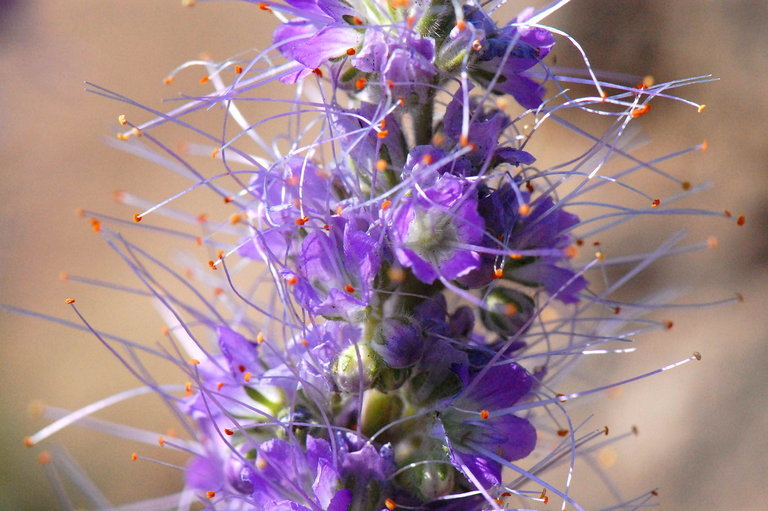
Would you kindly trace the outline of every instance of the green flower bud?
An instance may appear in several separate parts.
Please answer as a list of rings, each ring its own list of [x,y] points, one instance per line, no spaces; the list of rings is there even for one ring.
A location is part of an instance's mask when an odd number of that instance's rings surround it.
[[[485,301],[487,308],[482,310],[480,314],[482,322],[487,329],[502,336],[507,337],[517,334],[522,328],[530,326],[529,321],[535,311],[535,302],[528,296],[511,288],[497,287],[488,294]]]
[[[358,344],[347,347],[338,357],[333,367],[333,373],[337,385],[342,392],[356,395],[373,387],[378,379],[382,364],[378,355],[367,344]]]

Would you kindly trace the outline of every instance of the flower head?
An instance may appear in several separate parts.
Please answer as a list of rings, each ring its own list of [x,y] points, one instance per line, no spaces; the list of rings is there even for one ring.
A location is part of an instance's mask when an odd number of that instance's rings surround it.
[[[227,221],[217,223],[173,211],[172,216],[203,231],[197,235],[181,233],[218,254],[207,262],[208,274],[192,280],[112,231],[103,234],[145,285],[168,325],[168,346],[146,351],[174,364],[185,385],[161,386],[138,361],[133,343],[95,331],[69,300],[80,318],[106,346],[123,343],[131,357],[121,359],[145,386],[125,397],[156,391],[185,425],[189,440],[160,442],[190,454],[183,493],[170,501],[181,509],[194,495],[211,510],[374,511],[397,508],[474,510],[508,508],[508,498],[543,501],[548,490],[570,508],[585,509],[570,495],[570,477],[562,485],[545,480],[546,469],[588,452],[599,434],[573,422],[564,403],[605,388],[557,394],[565,373],[587,354],[625,353],[615,346],[644,327],[662,328],[660,321],[617,317],[614,292],[646,265],[674,251],[674,239],[653,252],[606,261],[602,253],[578,258],[583,238],[648,213],[648,208],[598,203],[582,198],[602,186],[623,186],[646,201],[647,196],[621,180],[643,164],[605,177],[600,173],[612,155],[627,155],[616,141],[652,96],[674,97],[662,86],[637,90],[623,84],[569,76],[544,62],[559,32],[540,23],[555,7],[537,13],[529,9],[507,23],[494,22],[487,5],[468,0],[445,2],[289,0],[258,5],[280,17],[271,48],[249,60],[204,62],[215,90],[119,135],[135,153],[172,152],[151,133],[168,121],[187,127],[186,115],[199,111],[225,112],[225,129],[214,135],[196,127],[194,132],[216,142],[211,152],[222,171],[210,177],[180,155],[174,155],[194,182],[188,192],[208,188],[233,209]],[[542,123],[565,119],[573,108],[613,118],[616,124],[584,154],[553,161],[535,146]],[[267,120],[288,119],[283,133],[268,142],[259,131],[263,122],[246,121],[253,90],[274,79],[293,91],[286,113]],[[639,265],[612,283],[593,278],[597,269],[629,262]],[[190,301],[162,284],[150,267],[172,277],[194,296]],[[596,94],[574,98],[562,85],[574,81],[587,82]],[[133,216],[138,222],[167,207],[171,199]],[[545,100],[547,80],[557,83],[562,93]],[[514,113],[494,96],[508,96],[516,102]],[[235,62],[235,78],[228,83],[221,76]],[[505,467],[521,475],[517,480],[503,477]],[[612,211],[594,215],[586,205]],[[233,121],[242,128],[237,134],[227,131]],[[545,488],[543,493],[529,491],[530,483]],[[205,298],[209,286],[218,299]]]

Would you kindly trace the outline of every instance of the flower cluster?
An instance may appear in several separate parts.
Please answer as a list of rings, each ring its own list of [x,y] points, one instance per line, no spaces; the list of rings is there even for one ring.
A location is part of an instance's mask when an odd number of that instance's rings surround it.
[[[222,197],[233,214],[220,224],[172,210],[168,200],[133,216],[145,227],[154,213],[165,214],[202,228],[201,236],[187,235],[218,252],[201,281],[229,299],[211,303],[198,292],[199,305],[181,301],[154,280],[141,260],[158,261],[122,237],[101,229],[155,298],[168,323],[173,349],[151,353],[172,361],[187,378],[184,393],[159,385],[141,369],[132,370],[147,386],[66,420],[74,423],[101,406],[152,389],[174,409],[195,438],[162,440],[161,444],[190,452],[185,489],[173,502],[174,507],[198,498],[210,510],[378,511],[384,509],[495,510],[556,497],[570,508],[583,509],[569,494],[570,478],[564,485],[548,482],[541,474],[560,462],[570,463],[608,431],[571,423],[563,402],[600,389],[563,395],[552,389],[581,356],[629,351],[617,346],[642,329],[664,328],[662,322],[638,318],[643,308],[621,307],[610,295],[637,270],[674,250],[675,238],[654,252],[607,261],[602,253],[579,259],[585,237],[663,208],[644,193],[621,183],[624,176],[655,165],[631,159],[632,167],[603,178],[599,171],[611,156],[629,156],[617,141],[630,122],[648,111],[650,99],[661,96],[693,104],[671,95],[671,89],[689,82],[637,86],[598,81],[586,62],[587,78],[568,77],[544,62],[560,32],[541,23],[555,7],[538,12],[529,9],[502,26],[491,18],[486,4],[469,0],[403,1],[284,0],[257,4],[280,19],[271,48],[253,58],[202,63],[215,90],[145,124],[133,125],[118,134],[126,148],[189,176],[195,183],[186,193],[205,188]],[[603,138],[573,129],[595,145],[569,162],[539,165],[532,141],[545,120],[561,120],[573,109],[610,116],[615,123]],[[195,128],[213,147],[198,145],[176,154],[152,135],[166,122],[189,127],[184,116],[219,104],[241,131],[217,136]],[[277,80],[294,92],[285,115],[253,123],[246,120],[247,103],[257,86]],[[608,185],[622,187],[643,202],[636,208],[602,204],[610,212],[580,219],[585,194]],[[613,284],[588,282],[593,268],[636,263],[634,269]],[[221,163],[221,172],[208,178],[189,160],[189,153],[202,150]],[[263,124],[288,117],[288,130],[269,144],[260,133]],[[268,287],[239,276],[252,267],[263,268]],[[567,82],[593,87],[593,94],[577,98],[563,87]],[[129,99],[94,86],[91,91],[131,103]],[[653,496],[646,494],[620,505],[642,505]],[[106,344],[128,342],[94,332]],[[137,205],[143,201],[123,193],[121,201]]]

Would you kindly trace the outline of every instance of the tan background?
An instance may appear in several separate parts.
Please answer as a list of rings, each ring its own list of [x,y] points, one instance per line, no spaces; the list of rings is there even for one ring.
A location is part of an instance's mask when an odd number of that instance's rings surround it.
[[[717,185],[697,198],[696,204],[747,215],[747,225],[740,229],[722,220],[689,226],[698,237],[714,234],[721,240],[718,250],[695,254],[648,272],[639,285],[686,284],[691,301],[713,299],[741,290],[746,304],[670,315],[676,328],[663,334],[641,338],[641,355],[593,368],[602,377],[631,375],[686,356],[694,349],[705,353],[703,362],[633,385],[608,398],[595,420],[618,432],[636,424],[642,434],[617,449],[616,476],[629,495],[659,486],[664,509],[757,509],[767,500],[768,402],[764,388],[768,355],[765,312],[766,266],[766,131],[768,67],[768,1],[577,0],[552,21],[581,40],[597,68],[654,75],[661,81],[712,72],[722,81],[688,90],[687,95],[710,106],[704,114],[663,102],[641,123],[657,144],[656,155],[708,139],[710,151],[676,161],[665,168],[694,183],[712,179]],[[113,189],[139,190],[157,201],[183,184],[150,165],[109,148],[102,142],[123,107],[83,92],[83,79],[107,86],[153,106],[182,89],[194,91],[196,76],[167,88],[161,79],[178,64],[205,51],[218,58],[265,45],[274,21],[253,6],[226,1],[184,10],[177,1],[142,0],[0,1],[0,6],[0,155],[2,179],[0,190],[0,260],[3,302],[73,319],[62,298],[75,295],[87,316],[101,328],[138,339],[159,340],[159,319],[135,321],[152,315],[141,300],[58,280],[60,271],[133,283],[119,261],[72,211],[81,206],[127,218],[133,212],[111,201]],[[44,424],[26,415],[27,404],[36,398],[61,407],[75,408],[134,385],[130,376],[92,337],[37,320],[1,313],[2,345],[0,444],[0,510],[53,510],[51,489],[32,452],[21,445],[21,439]],[[127,460],[135,445],[115,442],[109,437],[74,429],[58,436],[116,504],[174,489],[176,473]],[[162,430],[171,424],[148,399],[100,416]],[[164,456],[158,449],[140,447],[147,455]],[[636,232],[647,241],[654,233]]]

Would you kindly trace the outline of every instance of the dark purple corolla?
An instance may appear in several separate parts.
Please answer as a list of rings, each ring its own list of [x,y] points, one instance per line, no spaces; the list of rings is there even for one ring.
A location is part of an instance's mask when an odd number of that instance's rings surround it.
[[[458,469],[464,464],[480,482],[489,487],[501,483],[501,465],[488,459],[478,452],[478,448],[487,449],[509,462],[528,456],[535,447],[537,438],[536,430],[527,419],[506,413],[498,414],[493,412],[515,405],[531,391],[533,379],[525,369],[514,363],[500,363],[481,372],[480,381],[471,381],[470,391],[459,394],[441,414],[442,425],[453,446],[451,460]]]
[[[495,23],[481,8],[474,6],[464,6],[466,20],[475,27],[477,35],[483,35],[477,38],[477,58],[472,69],[473,76],[481,85],[491,88],[497,94],[509,94],[525,108],[534,109],[540,106],[546,90],[541,84],[526,75],[526,72],[541,62],[555,44],[554,36],[544,28],[520,26],[534,14],[532,9],[524,12],[504,27],[498,28]]]

